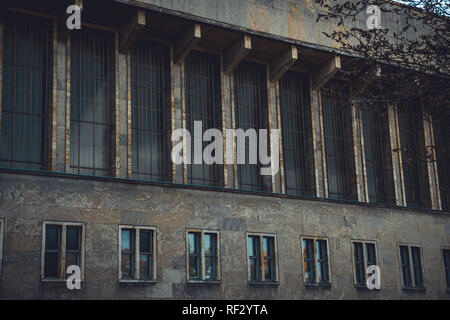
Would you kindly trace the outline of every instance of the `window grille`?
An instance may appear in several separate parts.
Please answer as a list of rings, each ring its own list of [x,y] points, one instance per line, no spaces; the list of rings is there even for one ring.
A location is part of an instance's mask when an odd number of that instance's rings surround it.
[[[4,27],[3,48],[3,78],[2,85],[3,94],[2,98],[0,166],[39,170],[46,168],[47,155],[48,125],[48,111],[51,107],[53,31],[51,21],[31,16],[18,15],[14,14],[5,19]]]
[[[132,115],[132,172],[134,178],[147,180],[164,181],[168,180],[167,132],[168,120],[170,113],[170,76],[169,53],[167,46],[151,42],[137,41],[131,50],[131,93]]]
[[[192,152],[192,160],[194,156],[194,121],[201,121],[203,133],[208,129],[215,128],[222,131],[221,87],[220,86],[220,64],[219,57],[210,54],[193,51],[188,57],[185,62],[186,112],[186,128],[190,132],[192,140],[191,146]],[[202,164],[192,164],[187,166],[188,184],[212,186],[223,186],[223,166],[219,164],[207,164],[203,162]],[[200,141],[203,151],[212,141]]]
[[[111,147],[111,114],[113,109],[115,85],[114,76],[114,41],[112,33],[83,27],[80,31],[71,33],[71,46],[70,50],[71,56],[71,94],[70,101],[71,107],[70,116],[71,120],[70,127],[71,153],[70,166],[73,173],[101,176],[109,176],[112,168],[110,151]]]
[[[450,210],[450,111],[440,110],[435,112],[432,119],[433,120],[434,136],[436,151],[436,156],[441,197],[442,209],[446,210]]]
[[[258,135],[259,129],[267,129],[268,138],[269,140],[268,112],[267,99],[266,66],[248,62],[241,62],[234,72],[235,119],[236,127],[245,131],[248,129],[255,129]],[[240,189],[244,189],[262,191],[271,191],[271,176],[261,176],[260,171],[261,166],[258,160],[258,164],[249,164],[249,146],[248,139],[246,139],[246,145],[245,164],[238,164],[238,183]],[[271,144],[267,143],[268,147]]]
[[[339,83],[322,89],[322,101],[323,119],[325,143],[328,189],[329,198],[340,199],[356,200],[356,181],[353,145],[351,110],[348,98],[347,89],[343,84]]]
[[[314,166],[311,123],[309,81],[307,74],[297,73],[299,72],[288,71],[279,81],[280,111],[281,111],[283,151],[284,160],[286,193],[290,194],[307,195],[315,195]]]

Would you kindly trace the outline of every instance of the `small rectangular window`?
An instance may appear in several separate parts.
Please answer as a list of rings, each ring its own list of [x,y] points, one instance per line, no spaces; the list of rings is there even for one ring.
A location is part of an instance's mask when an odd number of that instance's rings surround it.
[[[248,237],[248,258],[249,280],[251,282],[278,282],[276,247],[276,239],[274,235],[256,234],[250,234]]]
[[[156,268],[155,249],[156,229],[151,227],[135,226],[119,226],[120,233],[119,240],[120,253],[119,258],[119,281],[156,281]]]
[[[450,249],[444,249],[442,250],[443,256],[444,266],[446,282],[447,290],[450,290]]]
[[[304,270],[304,285],[330,285],[331,281],[329,263],[329,255],[328,240],[323,238],[309,237],[303,237],[302,240],[303,260]]]
[[[42,269],[41,278],[47,280],[64,280],[66,277],[66,271],[69,266],[75,265],[80,267],[81,274],[81,278],[84,279],[84,224],[76,223],[44,222],[43,248]]]
[[[188,269],[187,272],[188,281],[219,281],[219,252],[218,231],[191,230],[187,230]]]
[[[421,248],[417,246],[405,245],[399,245],[399,252],[402,274],[402,285],[404,289],[421,289],[425,288],[423,278],[423,273],[421,252]]]
[[[352,241],[353,256],[354,266],[354,280],[355,286],[360,287],[366,287],[367,273],[367,268],[372,265],[377,265],[377,260],[376,247],[375,242],[361,241]]]

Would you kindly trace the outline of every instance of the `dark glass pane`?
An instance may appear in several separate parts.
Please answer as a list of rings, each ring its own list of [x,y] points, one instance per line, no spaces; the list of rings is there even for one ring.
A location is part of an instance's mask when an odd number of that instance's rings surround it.
[[[66,252],[66,271],[68,266],[75,265],[80,266],[80,254],[76,252]]]
[[[170,113],[170,75],[169,52],[167,46],[147,41],[137,40],[131,49],[131,77],[132,147],[133,177],[138,179],[164,181],[168,179],[166,142],[168,117]]]
[[[143,279],[152,279],[153,277],[152,266],[153,268],[151,255],[145,254],[146,255],[141,254],[140,257],[140,278]]]
[[[59,226],[53,226],[47,225],[46,228],[46,241],[45,246],[46,250],[59,250],[60,246],[61,231],[61,227]]]
[[[215,234],[211,234],[205,233],[204,238],[204,250],[206,255],[216,255],[217,247],[217,235]]]
[[[67,227],[66,233],[66,250],[74,250],[78,251],[82,248],[80,248],[81,240],[81,227]]]
[[[140,230],[140,244],[139,248],[141,253],[152,253],[153,249],[153,243],[152,245],[153,239],[153,233],[152,231]]]
[[[322,282],[327,283],[329,279],[328,278],[328,261],[327,244],[325,240],[317,240],[316,246],[317,248],[318,271],[318,282]]]
[[[410,287],[411,285],[410,263],[409,258],[409,248],[406,246],[400,246],[400,251],[402,268],[403,284],[406,287]]]
[[[415,285],[415,287],[423,287],[423,281],[422,268],[421,259],[420,248],[418,247],[411,247],[412,258],[414,275]]]
[[[59,278],[59,252],[46,252],[45,254],[44,269],[44,277],[47,278]]]
[[[121,265],[122,279],[134,279],[135,253],[135,230],[131,229],[121,229]]]
[[[189,277],[192,278],[199,278],[200,276],[200,260],[198,256],[190,256],[189,259]]]
[[[215,280],[216,278],[217,271],[216,258],[214,257],[206,257],[205,260],[205,278],[209,280]]]
[[[450,138],[450,113],[448,110],[440,108],[433,108],[434,110],[432,118],[432,123],[434,130],[434,135],[436,150],[436,161],[438,169],[439,184],[441,196],[442,210],[450,210]]]
[[[121,260],[121,267],[122,279],[134,279],[134,255],[122,253]]]
[[[368,266],[372,265],[376,265],[377,263],[376,257],[375,244],[366,243],[366,250],[367,264]]]
[[[356,283],[359,285],[365,285],[365,274],[363,258],[363,247],[362,243],[354,243],[354,251],[355,267]]]
[[[304,239],[303,242],[303,247],[304,265],[305,281],[308,282],[314,282],[316,281],[315,272],[315,268],[314,247],[314,243],[312,239]]]
[[[2,121],[0,159],[2,166],[37,170],[44,169],[46,160],[47,122],[47,110],[50,102],[51,76],[51,64],[53,48],[52,24],[51,20],[25,15],[10,13],[4,24],[3,68],[4,72],[1,85],[3,90],[2,105]]]
[[[222,130],[222,121],[220,67],[220,61],[218,56],[196,51],[193,51],[187,58],[185,63],[186,115],[186,127],[194,140],[194,121],[201,121],[203,132],[212,128]],[[206,164],[203,160],[201,164],[187,165],[188,183],[190,184],[220,186],[223,185],[222,176],[223,167],[218,164]],[[212,142],[199,140],[198,142],[202,147],[202,151]],[[192,158],[194,155],[194,143],[191,144],[192,154]]]

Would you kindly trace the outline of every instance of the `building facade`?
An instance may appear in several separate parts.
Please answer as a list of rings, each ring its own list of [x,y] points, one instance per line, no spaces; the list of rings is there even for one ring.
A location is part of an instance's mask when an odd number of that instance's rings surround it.
[[[266,1],[208,0],[188,1],[126,0],[40,1],[15,0],[0,3],[0,298],[30,299],[449,299],[450,285],[450,157],[443,151],[450,148],[450,111],[429,115],[420,100],[369,108],[357,106],[341,94],[352,91],[352,84],[339,75],[355,59],[340,50],[321,32],[338,26],[316,21],[317,8],[311,0]],[[223,164],[177,164],[172,161],[172,135],[178,128],[193,132],[197,120],[204,130],[213,128],[223,132]],[[277,147],[279,170],[272,165],[272,175],[260,175],[261,166],[234,161],[240,147],[236,140],[227,141],[227,129],[279,129],[278,142],[269,137],[270,148]],[[66,8],[76,3],[81,9],[81,29],[68,30]],[[69,266],[78,266],[82,288],[69,290],[65,280],[72,275]],[[378,266],[380,288],[367,288],[371,265]],[[200,144],[203,150],[210,143],[205,139]],[[233,160],[224,156],[231,150]]]

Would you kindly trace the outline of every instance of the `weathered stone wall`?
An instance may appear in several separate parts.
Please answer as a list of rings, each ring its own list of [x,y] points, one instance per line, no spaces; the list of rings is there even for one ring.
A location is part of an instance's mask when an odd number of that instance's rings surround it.
[[[446,290],[441,248],[450,245],[450,220],[448,214],[354,204],[348,204],[223,192],[105,181],[84,180],[77,178],[50,177],[8,173],[0,173],[0,219],[5,219],[3,265],[0,298],[53,298],[57,299],[98,298],[114,299],[118,298],[239,299],[319,299],[323,298],[388,299],[396,298],[403,299],[450,299]],[[67,290],[65,283],[45,283],[40,281],[42,221],[86,222],[86,252],[85,281],[81,290]],[[118,252],[119,224],[144,225],[157,227],[157,284],[124,284],[118,282]],[[185,228],[216,229],[220,231],[221,267],[222,284],[186,284]],[[273,233],[277,234],[279,286],[249,286],[247,282],[246,231]],[[302,235],[329,237],[332,284],[330,289],[304,288],[300,239]],[[351,239],[377,240],[378,259],[381,270],[381,291],[360,291],[353,286]],[[401,277],[397,246],[399,242],[422,245],[426,292],[401,290]]]

